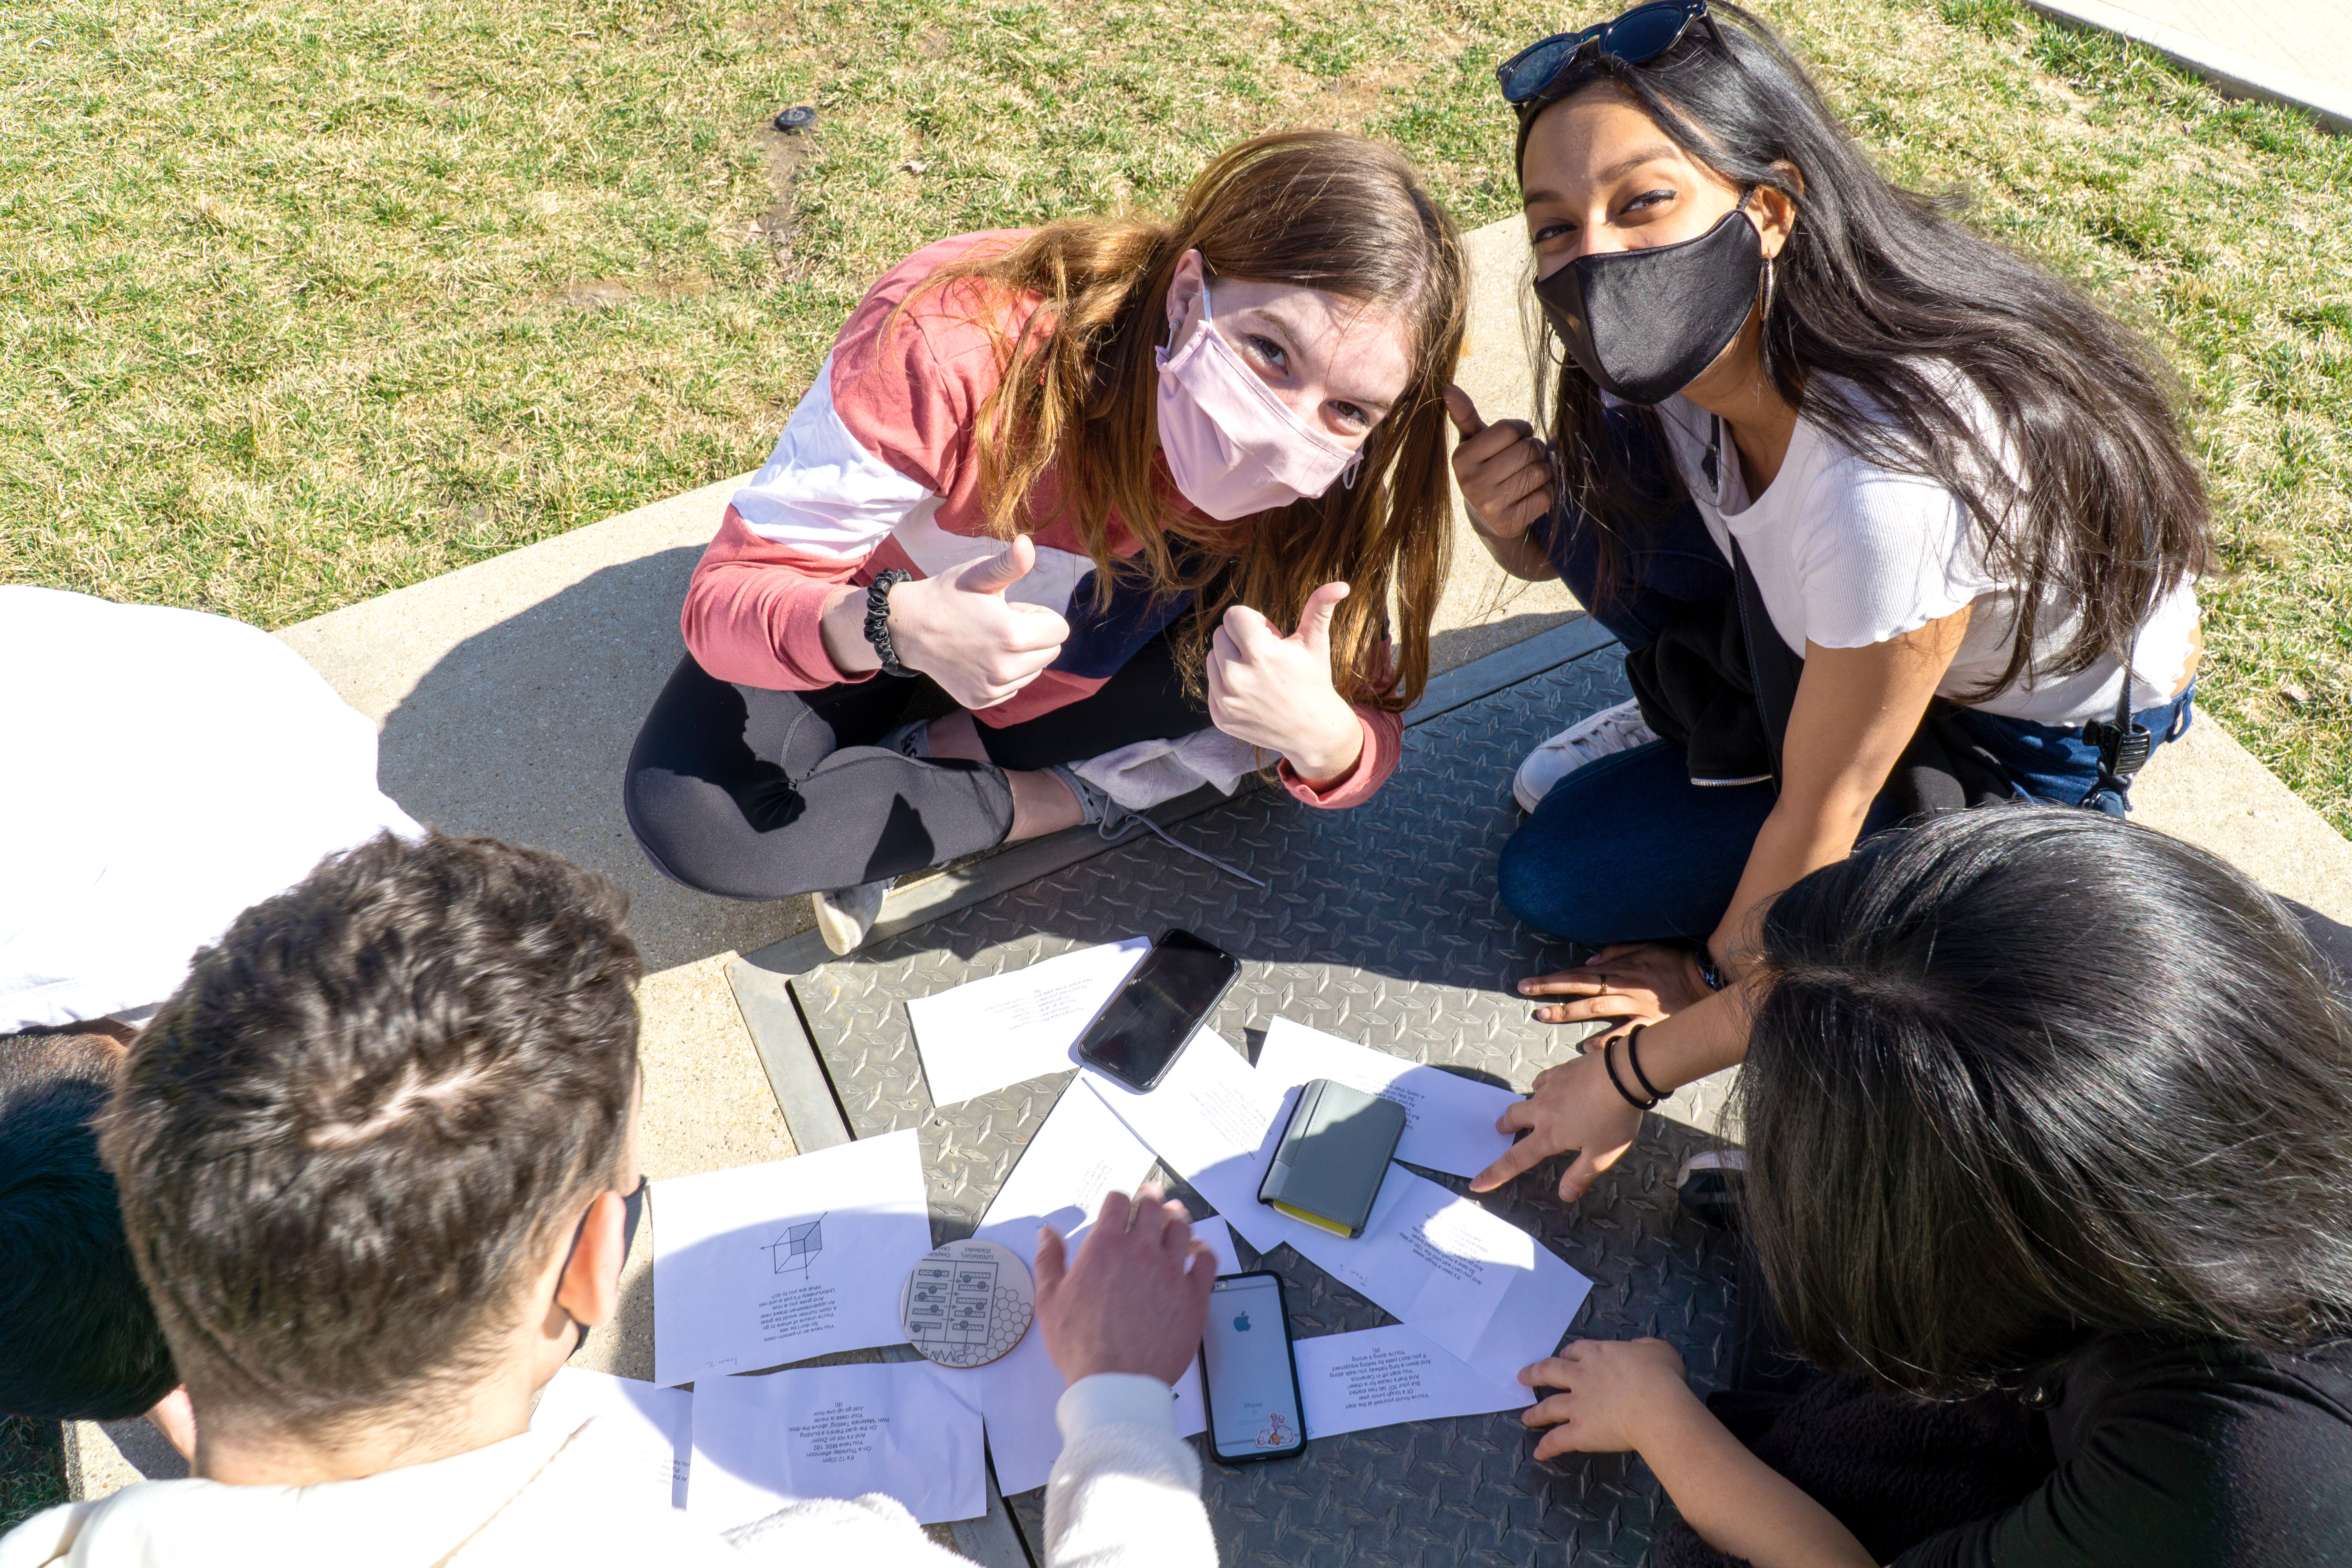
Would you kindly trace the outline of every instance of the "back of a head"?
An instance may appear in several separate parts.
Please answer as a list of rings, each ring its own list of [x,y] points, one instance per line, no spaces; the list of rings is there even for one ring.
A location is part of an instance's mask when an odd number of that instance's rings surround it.
[[[108,1420],[134,1415],[151,1407],[178,1382],[171,1357],[131,1259],[117,1204],[115,1182],[100,1160],[94,1123],[114,1085],[121,1048],[102,1036],[62,1033],[0,1037],[0,1412],[48,1418]]]
[[[332,859],[298,886],[246,911],[140,1035],[101,1130],[101,1149],[119,1183],[129,1241],[202,1420],[247,1419],[308,1434],[394,1409],[428,1409],[438,1390],[468,1378],[572,1196],[608,1177],[621,1158],[636,1074],[638,955],[622,926],[625,900],[608,880],[544,852],[436,834],[415,844],[383,836]]]
[[[1798,1348],[1825,1366],[1865,1368],[1895,1385],[1942,1394],[2014,1384],[2110,1331],[2300,1349],[2352,1331],[2352,1016],[2298,926],[2274,900],[2217,858],[2161,835],[2079,809],[2016,807],[1960,813],[1869,841],[1850,859],[1803,878],[1770,906],[1761,943],[1767,981],[1738,1091],[1748,1154],[1748,1234]]]

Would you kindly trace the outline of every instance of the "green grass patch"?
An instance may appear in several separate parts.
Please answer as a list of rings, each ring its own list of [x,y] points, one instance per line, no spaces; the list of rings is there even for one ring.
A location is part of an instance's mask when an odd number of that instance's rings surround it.
[[[1508,124],[1491,87],[1495,59],[1564,20],[1556,7],[1514,0],[1033,0],[588,1],[560,8],[520,0],[192,0],[182,5],[0,0],[0,577],[202,607],[278,626],[756,465],[866,280],[928,238],[1116,205],[1163,204],[1217,146],[1275,125],[1334,124],[1390,138],[1420,161],[1467,225],[1512,211]],[[1801,42],[1871,152],[1903,180],[1966,191],[1987,228],[2081,280],[2159,341],[2178,369],[2215,489],[2228,574],[2209,587],[2207,704],[2339,828],[2352,828],[2352,457],[2345,434],[2352,406],[2352,147],[2283,108],[2227,102],[2141,48],[2047,22],[2007,0],[1790,0],[1767,8]],[[767,128],[778,108],[817,106],[816,127],[790,138]]]
[[[13,1415],[0,1416],[0,1533],[4,1533],[32,1514],[67,1501],[61,1426],[58,1422]]]

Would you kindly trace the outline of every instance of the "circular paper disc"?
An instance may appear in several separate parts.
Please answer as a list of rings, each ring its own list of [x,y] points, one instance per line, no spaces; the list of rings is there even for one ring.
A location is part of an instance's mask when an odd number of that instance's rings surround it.
[[[966,1369],[989,1363],[1010,1352],[1024,1336],[1034,1317],[1034,1282],[1027,1268],[1017,1255],[998,1243],[968,1239],[937,1248],[918,1262],[902,1290],[901,1321],[911,1342],[925,1357],[943,1365]]]

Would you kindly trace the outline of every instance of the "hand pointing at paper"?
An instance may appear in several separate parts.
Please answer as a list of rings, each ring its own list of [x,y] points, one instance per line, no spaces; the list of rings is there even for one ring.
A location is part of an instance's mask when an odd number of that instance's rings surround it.
[[[1132,1202],[1117,1190],[1108,1194],[1076,1261],[1068,1260],[1065,1240],[1050,1225],[1042,1228],[1035,1263],[1035,1314],[1046,1349],[1068,1383],[1103,1373],[1141,1373],[1172,1385],[1183,1376],[1200,1346],[1217,1266],[1212,1250],[1192,1237],[1186,1208],[1147,1184]]]
[[[1312,785],[1321,786],[1353,770],[1363,747],[1362,723],[1333,685],[1328,634],[1339,605],[1349,594],[1347,583],[1328,583],[1310,594],[1293,636],[1281,636],[1261,613],[1244,605],[1229,607],[1213,637],[1204,672],[1211,721],[1226,735],[1287,758],[1293,771]]]

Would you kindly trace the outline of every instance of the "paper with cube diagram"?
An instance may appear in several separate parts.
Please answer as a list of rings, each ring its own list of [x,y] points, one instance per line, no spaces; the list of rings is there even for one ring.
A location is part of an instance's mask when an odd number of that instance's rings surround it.
[[[907,1338],[896,1308],[909,1268],[932,1247],[928,1202],[916,1132],[908,1129],[778,1162],[655,1183],[653,1193],[656,1382],[667,1384],[781,1365],[831,1352],[902,1342]]]

